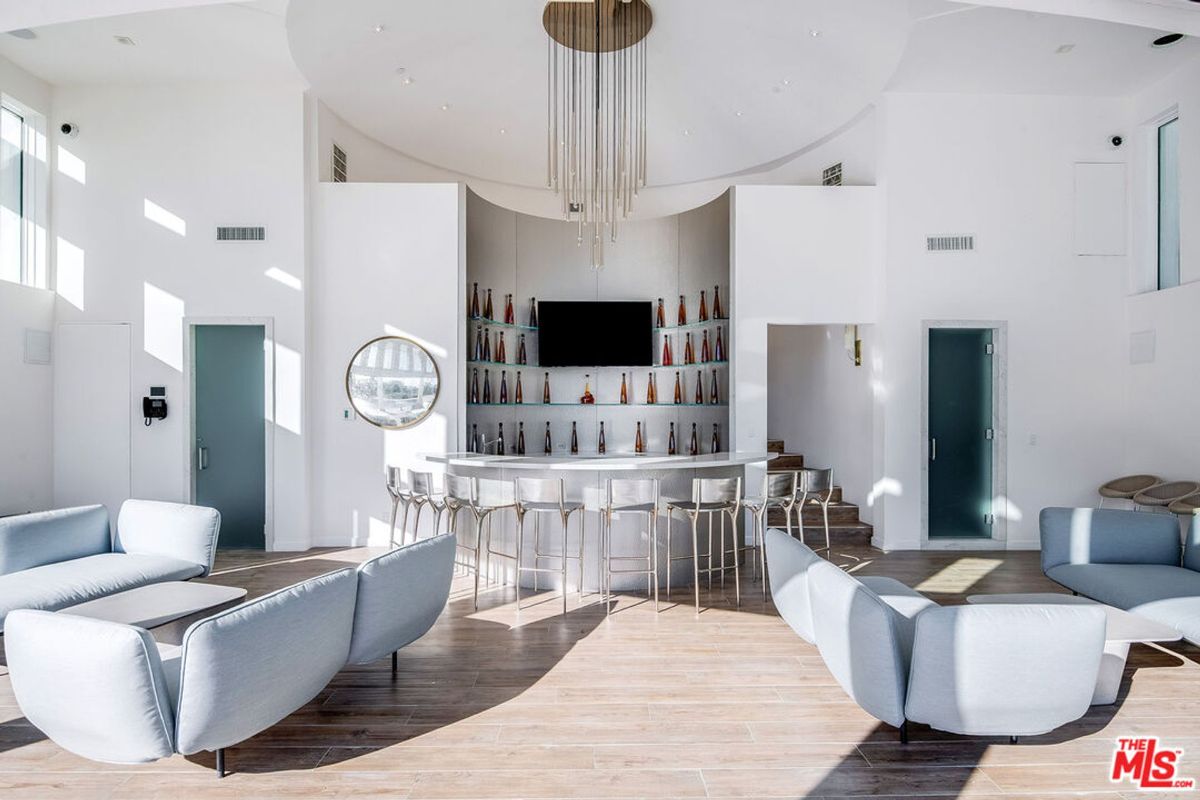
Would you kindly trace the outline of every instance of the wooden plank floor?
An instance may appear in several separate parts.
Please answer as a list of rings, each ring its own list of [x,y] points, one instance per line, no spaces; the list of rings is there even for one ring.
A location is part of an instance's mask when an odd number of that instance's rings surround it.
[[[608,619],[592,597],[563,616],[556,596],[517,614],[511,589],[491,588],[473,614],[468,579],[458,579],[448,609],[429,635],[401,652],[399,676],[393,678],[387,661],[343,671],[311,704],[228,754],[229,778],[215,780],[209,754],[135,766],[97,765],[60,750],[26,722],[15,705],[6,675],[0,678],[0,798],[278,798],[321,797],[473,798],[750,798],[879,796],[1000,798],[1134,797],[1132,786],[1109,784],[1107,772],[1116,735],[1155,734],[1186,750],[1181,774],[1200,778],[1200,650],[1134,645],[1119,706],[1099,709],[1054,734],[1009,745],[1006,740],[959,738],[916,726],[908,747],[849,701],[827,673],[815,649],[796,638],[761,597],[761,584],[747,580],[741,610],[732,607],[732,581],[703,595],[712,608],[695,617],[687,593],[658,613],[640,598],[626,596]],[[1055,590],[1040,574],[1036,553],[882,553],[863,547],[835,548],[835,561],[856,573],[894,576],[945,603],[961,602],[968,593]],[[299,555],[221,552],[213,582],[248,587],[252,596],[366,558],[368,550],[322,550]]]

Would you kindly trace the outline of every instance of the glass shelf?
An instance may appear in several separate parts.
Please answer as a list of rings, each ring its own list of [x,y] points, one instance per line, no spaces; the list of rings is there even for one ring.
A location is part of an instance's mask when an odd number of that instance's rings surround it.
[[[577,402],[525,403],[467,403],[468,408],[477,407],[531,408],[560,407],[573,407],[577,408],[598,407],[660,408],[680,408],[684,407],[697,408],[705,407],[710,408],[722,408],[728,405],[724,402],[715,404],[709,403],[659,403],[655,404],[637,403],[599,403],[585,404]]]
[[[681,370],[696,367],[728,365],[729,360],[720,360],[700,361],[690,364],[656,365],[650,366],[571,366],[545,367],[532,364],[517,364],[509,362],[481,361],[468,360],[468,365],[482,367],[522,368],[542,370],[608,370],[620,370],[628,372],[647,369],[670,369]]]
[[[489,327],[506,328],[527,331],[535,331],[539,329],[533,326],[510,323],[478,317],[471,317],[467,319],[470,324],[479,325],[486,328]]]
[[[668,325],[660,328],[656,326],[654,329],[656,333],[679,331],[712,327],[718,325],[724,325],[729,323],[730,319],[726,317],[720,318],[710,318],[708,321],[687,323],[683,325]]]

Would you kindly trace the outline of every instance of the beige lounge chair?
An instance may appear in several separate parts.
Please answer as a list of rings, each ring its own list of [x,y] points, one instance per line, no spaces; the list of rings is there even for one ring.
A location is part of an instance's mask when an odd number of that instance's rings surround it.
[[[1193,481],[1173,481],[1158,484],[1136,494],[1132,498],[1136,505],[1160,508],[1168,507],[1173,503],[1200,491],[1200,483]]]
[[[1176,514],[1183,516],[1188,516],[1200,512],[1200,492],[1198,492],[1176,500],[1168,504],[1168,510]]]
[[[1153,475],[1142,474],[1126,476],[1111,480],[1099,487],[1098,492],[1101,498],[1099,507],[1104,508],[1105,500],[1109,499],[1132,500],[1135,495],[1161,483],[1161,479]]]

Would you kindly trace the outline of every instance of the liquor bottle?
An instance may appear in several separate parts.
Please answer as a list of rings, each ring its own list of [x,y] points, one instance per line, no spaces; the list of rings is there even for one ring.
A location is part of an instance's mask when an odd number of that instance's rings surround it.
[[[494,312],[492,298],[492,290],[488,288],[486,298],[483,310],[483,318],[494,321]]]
[[[670,422],[670,429],[668,441],[668,455],[676,455],[676,444],[675,427],[674,422]]]
[[[515,317],[512,297],[513,299],[513,294],[506,294],[506,303],[504,315],[504,322],[508,324],[515,324]]]
[[[621,387],[620,388],[619,403],[623,405],[629,403],[626,379],[626,374],[622,373]]]
[[[703,379],[702,370],[697,370],[697,375],[694,396],[694,401],[695,405],[703,405],[704,401],[703,384]]]
[[[671,366],[673,362],[670,341],[670,336],[665,336],[664,339],[662,355],[662,361],[661,366]]]
[[[679,295],[679,301],[677,323],[678,325],[682,326],[687,324],[686,304],[684,295]]]
[[[708,321],[708,314],[705,291],[701,289],[700,296],[700,302],[698,314],[698,321],[703,322]]]
[[[537,303],[536,298],[531,297],[530,304],[529,327],[533,328],[537,328],[538,326]]]
[[[487,446],[486,434],[483,432],[479,432],[476,447],[476,451],[482,454],[486,454]]]
[[[716,369],[713,369],[710,387],[710,401],[712,405],[719,405],[719,383]]]
[[[604,424],[602,420],[600,424],[598,440],[598,454],[606,454],[606,448]]]
[[[655,377],[653,371],[648,374],[646,401],[647,405],[653,405],[657,403],[657,394]]]
[[[478,451],[477,441],[478,443],[478,428],[477,424],[472,424],[472,431],[468,443],[468,452],[475,453]]]
[[[503,423],[498,423],[497,455],[506,455],[506,449],[503,428]]]
[[[656,319],[656,328],[660,329],[665,327],[665,307],[663,298],[658,298],[657,302]]]
[[[644,443],[641,424],[640,420],[637,424],[635,443],[635,453],[639,454],[644,453]]]
[[[719,426],[715,422],[713,425],[713,431],[711,443],[711,452],[716,453],[720,452],[720,447]]]
[[[499,402],[502,404],[508,404],[507,370],[504,371],[502,371],[502,377],[499,392]]]
[[[499,363],[506,363],[507,359],[506,348],[504,338],[504,334],[502,331],[498,333],[498,342],[496,348],[496,356],[495,361]]]
[[[695,363],[695,353],[692,342],[691,332],[687,332],[685,335],[685,341],[684,364],[689,365]]]
[[[477,405],[480,401],[479,384],[479,372],[477,368],[473,370],[473,374],[470,395],[470,402]]]
[[[585,376],[585,388],[583,394],[580,398],[580,404],[595,404],[595,399],[590,390],[590,374],[585,375]]]
[[[551,404],[551,396],[549,378],[549,372],[546,372],[544,377],[543,400],[543,404]]]
[[[474,319],[479,319],[481,315],[480,310],[480,305],[478,289],[478,283],[476,282],[473,286],[472,298],[470,305],[470,317]]]
[[[490,370],[484,370],[484,378],[482,398],[482,402],[485,404],[490,404],[492,400],[490,381]]]
[[[516,364],[523,365],[527,364],[527,353],[525,341],[525,335],[521,334],[519,337],[517,360]]]
[[[481,360],[486,362],[492,360],[492,355],[490,343],[490,335],[488,330],[484,328],[484,340]]]
[[[693,423],[689,448],[690,455],[694,456],[699,454],[698,436],[697,429],[697,423]]]
[[[474,342],[473,356],[472,360],[478,362],[483,360],[483,338],[482,327],[477,325]]]
[[[519,422],[519,427],[516,454],[519,455],[525,455],[525,437],[523,427],[523,422]]]
[[[549,455],[552,453],[551,426],[548,420],[546,424],[544,439],[544,454]]]
[[[515,404],[523,404],[523,389],[522,385],[521,372],[517,371],[516,375],[515,398]]]
[[[709,338],[707,330],[703,332],[701,355],[701,362],[707,362],[712,361],[712,351],[711,353]]]
[[[721,303],[719,293],[719,286],[714,286],[713,305],[713,319],[724,319],[724,312]]]
[[[676,371],[675,376],[674,399],[674,403],[678,405],[682,403],[682,385],[679,371]],[[486,390],[486,380],[485,382],[485,392]]]
[[[714,347],[714,360],[719,362],[726,361],[725,350],[722,335],[722,327],[719,326],[717,330],[715,346]]]
[[[576,422],[572,421],[572,428],[570,446],[570,450],[571,454],[578,454],[578,442]]]

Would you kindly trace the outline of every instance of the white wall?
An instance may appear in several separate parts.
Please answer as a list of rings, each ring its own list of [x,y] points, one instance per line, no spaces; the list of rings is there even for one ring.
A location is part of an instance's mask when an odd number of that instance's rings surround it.
[[[428,469],[419,454],[457,450],[465,399],[462,387],[465,348],[461,321],[465,266],[465,189],[459,184],[422,184],[322,183],[313,189],[313,265],[310,327],[311,367],[307,384],[310,398],[313,545],[381,545],[387,542],[390,507],[384,483],[386,465]],[[419,425],[407,430],[385,431],[344,413],[350,408],[344,386],[346,367],[359,346],[386,333],[417,339],[431,353],[440,373],[441,387],[431,415]]]
[[[66,87],[55,90],[55,122],[68,119],[81,127],[80,137],[60,142],[87,166],[84,183],[55,168],[52,191],[59,322],[130,322],[134,352],[131,368],[131,494],[142,498],[186,500],[183,360],[183,317],[269,317],[275,319],[277,386],[275,432],[275,548],[303,548],[309,545],[303,379],[305,364],[305,306],[304,125],[302,88],[290,85],[218,84],[157,87]],[[148,428],[142,425],[139,401],[150,385],[166,385],[170,416]],[[220,225],[266,225],[265,242],[216,242],[214,229]],[[174,231],[147,218],[147,201],[166,211],[187,227]],[[273,268],[300,282],[300,289],[267,277]],[[55,380],[72,381],[74,376],[58,372]]]
[[[836,484],[842,486],[845,499],[860,506],[860,518],[870,523],[873,515],[867,500],[874,481],[874,401],[869,363],[858,366],[848,357],[844,344],[844,328],[840,325],[772,326],[768,334],[768,359],[770,374],[768,389],[768,439],[783,439],[789,452],[803,454],[806,466],[816,468],[833,467]],[[865,354],[874,344],[873,327],[864,325],[857,330]]]

